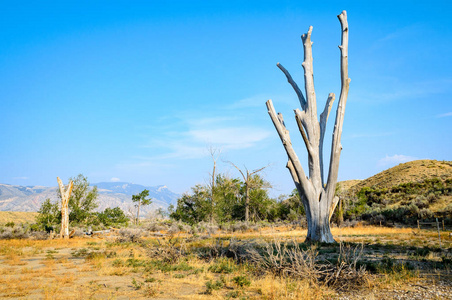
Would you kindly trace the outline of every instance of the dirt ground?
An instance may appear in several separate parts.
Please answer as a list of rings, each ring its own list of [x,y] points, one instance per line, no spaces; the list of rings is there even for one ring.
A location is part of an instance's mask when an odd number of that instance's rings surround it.
[[[229,299],[242,299],[452,299],[452,281],[449,257],[444,258],[444,253],[450,252],[451,242],[445,232],[440,250],[436,250],[440,243],[432,232],[414,232],[410,229],[364,227],[358,228],[335,229],[334,234],[339,241],[359,243],[364,243],[363,255],[371,268],[372,261],[383,261],[387,263],[409,262],[413,269],[412,271],[374,275],[368,285],[348,291],[337,291],[324,286],[312,286],[306,281],[266,274],[258,276],[252,273],[252,267],[239,265],[225,260],[206,260],[190,255],[177,262],[161,263],[158,258],[149,259],[149,249],[164,242],[151,236],[143,239],[154,240],[145,247],[138,243],[118,243],[115,236],[103,236],[87,238],[76,238],[68,240],[0,240],[0,298],[9,299]],[[232,237],[238,239],[279,237],[303,240],[303,231],[273,228],[257,232],[236,234]],[[330,250],[319,247],[319,255],[329,255]],[[200,244],[209,242],[208,238],[195,242]],[[221,238],[231,238],[224,233]],[[212,241],[221,236],[213,236]],[[223,269],[218,272],[218,265]]]

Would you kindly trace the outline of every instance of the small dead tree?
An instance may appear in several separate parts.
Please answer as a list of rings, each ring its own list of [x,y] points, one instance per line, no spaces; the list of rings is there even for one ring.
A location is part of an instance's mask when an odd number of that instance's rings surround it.
[[[338,201],[335,191],[337,181],[340,155],[342,147],[340,143],[346,102],[348,94],[350,79],[348,75],[348,36],[349,32],[346,11],[343,11],[338,17],[341,24],[342,38],[340,49],[341,56],[340,63],[341,91],[337,110],[332,143],[330,162],[327,180],[324,180],[323,157],[323,143],[328,117],[335,97],[334,93],[330,93],[327,99],[326,104],[319,121],[317,115],[316,96],[314,87],[311,33],[314,27],[310,26],[308,32],[301,37],[304,49],[304,61],[302,65],[304,69],[305,89],[306,98],[287,70],[281,64],[277,64],[278,68],[284,73],[289,83],[295,91],[299,99],[302,110],[296,109],[295,114],[296,121],[308,153],[309,179],[305,173],[298,157],[292,146],[289,133],[285,126],[282,114],[276,113],[271,100],[266,101],[268,112],[277,131],[288,156],[287,166],[304,205],[308,224],[308,231],[306,241],[317,241],[331,243],[335,242],[330,230],[330,220]]]
[[[73,181],[71,180],[68,186],[67,190],[66,191],[64,185],[59,177],[57,177],[57,179],[59,186],[62,203],[61,201],[61,216],[62,214],[61,226],[60,237],[62,238],[69,239],[69,216],[68,205],[71,194],[73,187]]]
[[[251,172],[245,167],[246,175],[245,177],[245,172],[243,171],[234,164],[232,162],[228,162],[237,169],[240,173],[244,181],[245,185],[245,222],[249,222],[249,216],[250,196],[250,190],[254,188],[255,187],[253,183],[253,175],[254,175],[264,170],[267,166],[255,170]]]
[[[210,223],[213,224],[215,219],[215,211],[214,213],[215,207],[215,185],[216,171],[217,161],[221,154],[221,149],[218,149],[213,147],[209,147],[209,151],[211,158],[213,162],[213,166],[209,185],[210,185]]]

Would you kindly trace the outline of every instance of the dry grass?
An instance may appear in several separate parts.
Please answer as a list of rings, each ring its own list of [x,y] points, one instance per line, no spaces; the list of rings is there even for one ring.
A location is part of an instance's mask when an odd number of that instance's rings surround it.
[[[0,211],[0,224],[5,224],[9,222],[14,222],[15,224],[26,223],[32,223],[35,221],[36,217],[39,214],[36,212],[20,212],[4,211]]]
[[[194,239],[188,235],[177,235],[176,239],[148,237],[140,243],[116,243],[114,239],[96,239],[76,238],[68,240],[49,240],[43,241],[21,240],[0,240],[0,297],[38,298],[51,299],[127,298],[144,299],[152,297],[172,299],[318,299],[333,298],[342,293],[339,287],[320,278],[314,281],[308,276],[294,276],[288,273],[279,275],[271,271],[261,272],[256,264],[248,263],[238,264],[231,259],[227,264],[219,256],[226,254],[230,246],[229,239],[241,240],[250,243],[257,241],[289,240],[294,244],[303,242],[306,231],[281,227],[277,228],[264,228],[258,232],[230,233],[226,234],[221,232],[208,239]],[[397,265],[399,261],[412,261],[430,268],[437,267],[443,256],[433,248],[426,250],[422,247],[439,247],[437,233],[423,230],[414,234],[411,228],[357,227],[353,228],[333,228],[333,233],[338,240],[356,243],[369,239],[363,251],[368,264],[384,260],[398,268],[394,273],[390,267],[376,275],[363,275],[368,281],[358,287],[363,295],[407,285],[422,278],[404,266]],[[319,259],[329,258],[337,260],[336,248],[320,246],[317,250]],[[217,250],[216,254],[199,258],[196,251],[209,247]],[[450,242],[442,240],[443,249],[451,246]],[[411,246],[421,250],[409,250]]]
[[[397,165],[394,167],[381,172],[369,178],[363,180],[350,187],[357,191],[364,187],[385,188],[389,188],[402,183],[422,181],[428,178],[440,178],[444,180],[452,178],[452,162],[448,161],[424,160],[417,160]]]
[[[254,288],[263,299],[275,299],[273,300],[282,299],[323,299],[334,295],[334,292],[325,286],[319,286],[313,287],[311,283],[307,280],[297,280],[289,278],[284,278],[269,275],[258,279],[254,284]]]

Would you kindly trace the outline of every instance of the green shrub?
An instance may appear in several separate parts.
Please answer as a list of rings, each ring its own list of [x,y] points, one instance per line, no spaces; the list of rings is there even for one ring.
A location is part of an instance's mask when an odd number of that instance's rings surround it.
[[[214,282],[213,282],[210,280],[206,282],[206,294],[212,294],[213,289],[214,290],[218,290],[222,288],[223,288],[224,284],[222,281],[218,280],[217,280]]]
[[[237,276],[232,279],[232,280],[236,285],[240,287],[249,286],[251,285],[251,281],[245,276]]]
[[[12,229],[15,225],[15,223],[11,221],[9,222],[8,222],[4,225],[7,227],[11,227]]]
[[[233,273],[237,268],[236,264],[231,260],[226,258],[222,258],[218,260],[218,262],[211,266],[210,266],[208,270],[213,273],[227,273],[225,274]]]

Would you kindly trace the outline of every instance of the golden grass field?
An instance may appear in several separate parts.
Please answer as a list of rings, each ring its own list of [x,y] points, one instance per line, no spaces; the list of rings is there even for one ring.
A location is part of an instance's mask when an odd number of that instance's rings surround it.
[[[400,268],[379,273],[366,275],[364,283],[350,290],[342,291],[319,282],[314,282],[308,278],[300,278],[259,271],[253,264],[243,263],[239,264],[225,257],[200,257],[189,249],[214,249],[220,240],[226,244],[232,238],[236,240],[289,240],[303,241],[306,231],[282,227],[264,228],[257,232],[224,233],[198,238],[182,233],[169,237],[145,237],[137,243],[131,242],[120,242],[112,235],[93,237],[81,237],[68,240],[0,240],[0,298],[10,299],[172,299],[394,299],[398,295],[403,299],[450,299],[452,292],[450,284],[450,263],[441,263],[442,255],[449,253],[452,245],[447,232],[441,232],[441,250],[437,232],[407,228],[366,227],[346,228],[333,228],[335,240],[358,246],[363,243],[363,257],[372,261],[392,261],[396,267],[398,262],[409,262],[416,267],[412,270]],[[334,255],[339,246],[320,246],[316,248],[320,255]],[[185,250],[186,255],[171,258],[174,249]]]
[[[22,223],[34,223],[35,219],[38,214],[37,212],[22,212],[4,211],[0,211],[0,224],[5,224],[9,222],[13,222],[17,224]]]

